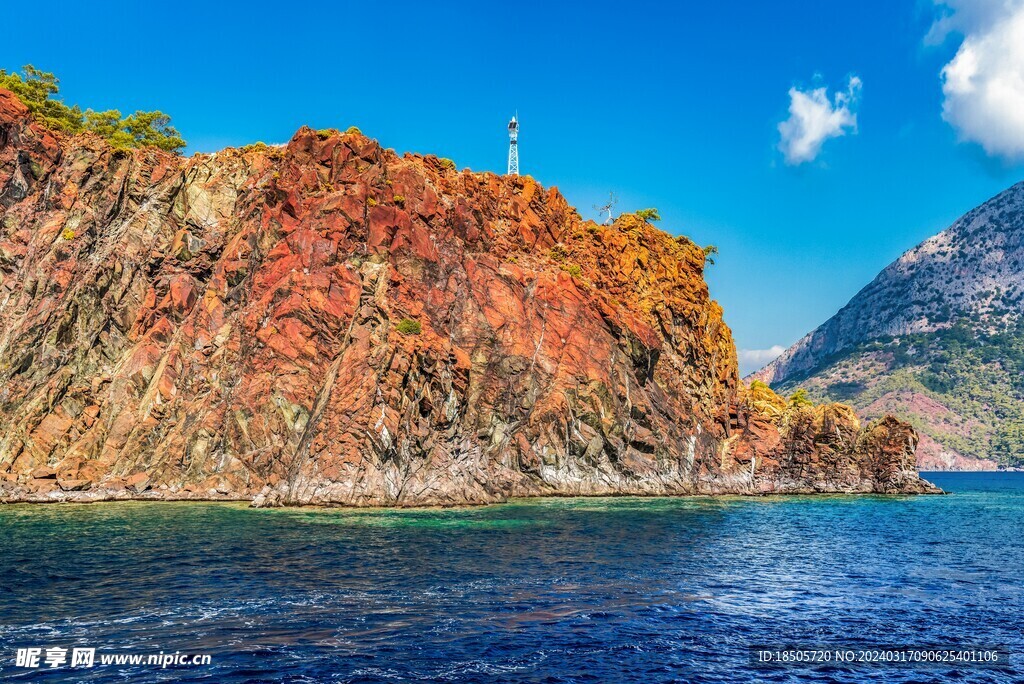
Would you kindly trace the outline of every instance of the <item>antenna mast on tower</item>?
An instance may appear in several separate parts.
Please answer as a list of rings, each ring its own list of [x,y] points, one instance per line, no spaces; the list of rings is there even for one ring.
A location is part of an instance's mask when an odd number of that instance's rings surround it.
[[[519,124],[515,115],[508,124],[508,128],[510,143],[508,157],[508,175],[519,176],[518,148],[517,143]]]

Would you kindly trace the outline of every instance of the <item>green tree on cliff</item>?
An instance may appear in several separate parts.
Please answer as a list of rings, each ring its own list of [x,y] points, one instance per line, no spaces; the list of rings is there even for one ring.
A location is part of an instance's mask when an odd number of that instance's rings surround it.
[[[0,70],[0,87],[9,90],[19,97],[37,119],[49,128],[75,134],[83,129],[82,111],[76,106],[69,107],[56,97],[59,91],[59,80],[51,73],[43,72],[30,65],[24,65],[21,75]]]
[[[100,112],[90,110],[85,113],[86,129],[103,137],[117,148],[154,147],[170,151],[176,151],[185,146],[185,142],[174,128],[170,126],[170,117],[158,111],[150,112],[140,111],[123,118],[118,110],[111,110]]]
[[[9,90],[18,96],[38,121],[51,129],[73,134],[85,131],[96,133],[118,148],[154,147],[173,152],[178,152],[187,145],[176,129],[170,125],[170,117],[159,111],[138,111],[126,117],[116,110],[97,112],[90,110],[83,113],[77,105],[69,107],[59,98],[59,81],[54,74],[42,71],[31,65],[24,65],[21,74],[0,70],[0,87]]]
[[[186,146],[186,142],[180,136],[177,130],[170,125],[170,117],[159,111],[138,111],[128,116],[122,121],[122,130],[126,131],[134,142],[136,147],[145,147],[150,146],[169,151],[177,151]]]

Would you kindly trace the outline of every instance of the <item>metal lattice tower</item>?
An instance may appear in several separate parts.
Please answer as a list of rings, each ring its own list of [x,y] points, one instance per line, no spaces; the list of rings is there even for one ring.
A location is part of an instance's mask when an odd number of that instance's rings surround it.
[[[508,124],[508,128],[510,143],[508,157],[508,175],[519,176],[519,171],[518,144],[517,144],[519,124],[515,115]]]

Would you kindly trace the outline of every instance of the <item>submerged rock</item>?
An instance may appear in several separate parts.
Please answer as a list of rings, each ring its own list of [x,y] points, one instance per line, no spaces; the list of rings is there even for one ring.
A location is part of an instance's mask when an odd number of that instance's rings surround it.
[[[437,158],[396,154],[358,133],[319,133],[303,127],[284,147],[255,146],[185,159],[155,149],[115,150],[94,135],[65,136],[42,129],[14,96],[0,89],[0,492],[4,500],[91,500],[111,498],[213,498],[255,500],[257,504],[444,505],[501,501],[510,496],[854,491],[933,492],[914,472],[915,432],[891,417],[862,429],[844,406],[767,409],[740,384],[731,334],[703,279],[704,253],[686,238],[672,238],[632,214],[607,227],[583,220],[558,192],[526,178],[456,171]]]

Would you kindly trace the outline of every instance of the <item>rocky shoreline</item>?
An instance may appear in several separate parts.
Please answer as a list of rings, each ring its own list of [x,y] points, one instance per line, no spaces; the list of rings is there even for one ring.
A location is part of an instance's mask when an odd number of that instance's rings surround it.
[[[863,488],[839,490],[810,488],[798,482],[769,491],[753,491],[713,490],[691,493],[643,493],[618,490],[601,494],[545,493],[499,498],[489,501],[471,501],[440,503],[419,503],[359,504],[332,502],[279,503],[266,500],[265,495],[253,497],[228,494],[177,493],[159,490],[139,493],[122,490],[94,490],[83,492],[56,490],[44,493],[11,491],[0,493],[0,505],[37,504],[94,504],[120,502],[151,502],[248,503],[254,508],[286,507],[295,508],[405,508],[409,509],[430,508],[447,508],[504,504],[524,499],[545,498],[610,498],[629,497],[652,498],[700,498],[733,497],[764,498],[798,496],[896,496],[943,495],[947,493],[923,479],[919,486],[903,488],[897,491],[879,492],[867,485]]]

